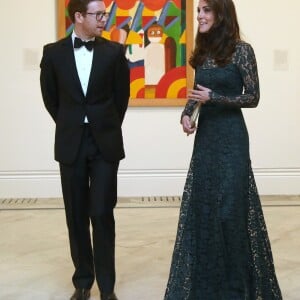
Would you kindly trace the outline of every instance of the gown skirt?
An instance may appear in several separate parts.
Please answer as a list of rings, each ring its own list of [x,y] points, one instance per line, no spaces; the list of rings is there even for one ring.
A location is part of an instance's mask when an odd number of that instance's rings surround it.
[[[265,300],[282,299],[275,273],[271,249],[261,205],[252,170],[249,152],[249,139],[241,108],[222,105],[207,104],[201,108],[191,161],[184,189],[179,217],[178,230],[172,260],[170,273],[164,300]]]

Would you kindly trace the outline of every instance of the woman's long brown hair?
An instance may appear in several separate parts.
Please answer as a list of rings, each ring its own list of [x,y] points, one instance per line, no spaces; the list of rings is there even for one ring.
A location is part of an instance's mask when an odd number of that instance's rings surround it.
[[[206,2],[211,8],[215,16],[215,22],[209,32],[205,33],[201,33],[198,31],[195,41],[195,48],[189,60],[190,65],[194,68],[198,65],[202,65],[204,61],[208,56],[214,59],[216,64],[219,66],[224,66],[229,62],[235,50],[236,44],[240,39],[240,34],[235,7],[232,0],[207,0]]]

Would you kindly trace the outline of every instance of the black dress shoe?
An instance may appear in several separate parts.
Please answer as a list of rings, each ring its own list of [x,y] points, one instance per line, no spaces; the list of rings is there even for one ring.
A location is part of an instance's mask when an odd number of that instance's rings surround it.
[[[104,294],[101,294],[101,300],[118,300],[118,299],[114,292],[113,292],[109,294],[102,293]]]
[[[88,300],[90,297],[90,291],[89,289],[77,288],[71,297],[70,300]]]

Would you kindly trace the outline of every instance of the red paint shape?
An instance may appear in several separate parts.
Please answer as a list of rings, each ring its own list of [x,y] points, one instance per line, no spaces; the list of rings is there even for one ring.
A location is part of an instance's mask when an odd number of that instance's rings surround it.
[[[109,7],[110,5],[113,1],[111,0],[104,0],[104,3],[106,7]]]
[[[116,19],[116,25],[118,26],[124,22],[128,19],[128,16],[117,16]]]
[[[151,11],[155,11],[163,8],[163,7],[168,0],[142,0],[142,1],[148,9],[153,10]]]
[[[177,80],[182,78],[186,78],[186,67],[184,66],[182,67],[178,67],[171,70],[164,75],[159,82],[156,89],[156,97],[161,98],[165,98],[167,94],[169,88],[171,84]]]
[[[72,24],[71,20],[68,18],[66,18],[66,28],[69,28]]]
[[[116,4],[117,4],[118,8],[125,10],[131,9],[135,4],[138,1],[134,0],[115,0]]]
[[[180,8],[181,10],[181,1],[183,0],[173,0],[174,4],[178,7],[176,8]]]
[[[130,69],[130,82],[132,82],[137,79],[144,78],[144,72],[145,74],[144,67],[145,66],[140,66],[138,67],[134,67]]]
[[[165,20],[165,26],[168,26],[173,20],[177,18],[177,16],[167,16]]]
[[[145,98],[145,88],[143,88],[139,90],[137,94],[137,98]]]
[[[177,97],[180,98],[186,98],[187,96],[187,88],[185,87],[181,89],[178,93]]]
[[[156,17],[150,16],[143,16],[142,19],[142,27],[144,28]]]

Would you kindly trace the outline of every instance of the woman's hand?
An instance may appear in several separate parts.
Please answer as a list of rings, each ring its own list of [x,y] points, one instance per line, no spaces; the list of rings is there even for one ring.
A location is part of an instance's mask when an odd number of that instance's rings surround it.
[[[184,115],[181,120],[182,125],[183,129],[184,132],[188,135],[194,133],[197,127],[196,126],[192,127],[191,123],[190,118],[188,115]]]
[[[189,90],[188,95],[188,99],[194,100],[199,102],[204,103],[211,99],[209,94],[211,91],[210,89],[205,87],[198,84],[196,86],[197,89],[193,89]]]

